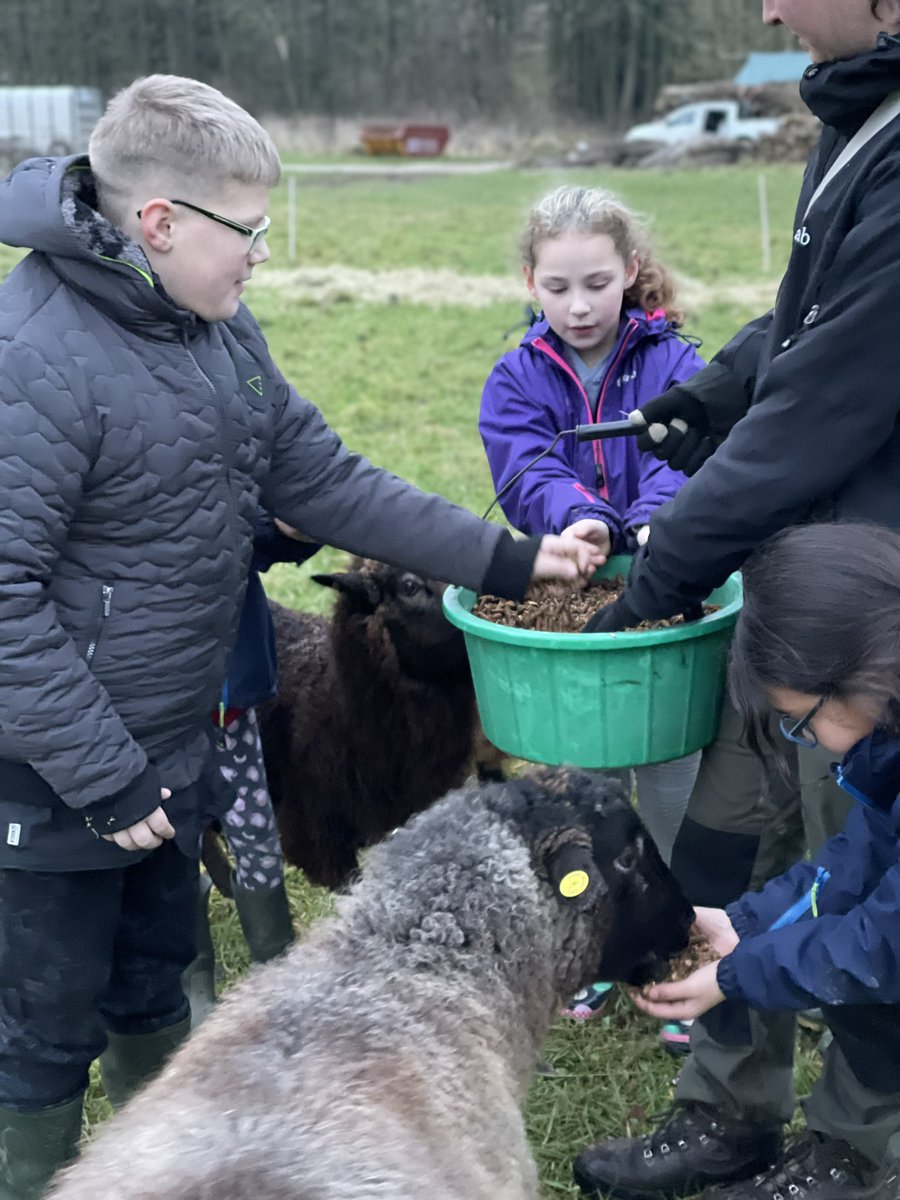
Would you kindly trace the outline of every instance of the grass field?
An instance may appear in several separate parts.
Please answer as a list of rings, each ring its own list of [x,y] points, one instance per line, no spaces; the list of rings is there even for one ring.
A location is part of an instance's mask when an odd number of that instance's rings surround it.
[[[703,338],[703,354],[712,355],[744,322],[770,305],[789,247],[800,169],[792,166],[765,169],[772,219],[772,271],[762,273],[756,171],[724,168],[699,172],[504,172],[489,176],[386,180],[315,176],[300,178],[296,265],[287,264],[287,220],[285,188],[274,195],[271,263],[260,269],[247,297],[284,372],[303,394],[314,400],[348,443],[398,473],[480,513],[493,495],[476,426],[481,387],[495,360],[522,335],[519,329],[504,341],[503,334],[521,320],[526,296],[516,257],[517,239],[530,203],[563,181],[609,186],[648,218],[659,251],[683,279],[692,302],[685,330]],[[294,281],[311,267],[321,268],[329,280],[341,278],[341,268],[415,272],[416,296],[421,297],[421,274],[435,273],[435,286],[426,303],[407,300],[403,283],[381,303],[359,302],[350,287],[297,288]],[[272,587],[293,604],[314,609],[330,601],[303,581],[327,559],[327,551],[305,570],[275,568]],[[486,276],[509,284],[509,299],[482,304]],[[266,283],[266,270],[279,279],[277,288]]]
[[[756,171],[727,169],[685,173],[629,172],[504,173],[485,177],[384,181],[311,178],[300,180],[297,273],[309,268],[356,267],[373,272],[430,271],[453,284],[444,296],[438,282],[427,303],[405,300],[402,289],[382,303],[360,302],[345,288],[322,304],[308,291],[298,299],[287,262],[286,210],[280,196],[273,207],[272,266],[278,269],[280,287],[266,286],[264,267],[249,299],[287,376],[319,406],[349,444],[426,489],[439,491],[473,510],[483,511],[493,495],[475,424],[483,381],[497,357],[515,342],[521,331],[504,341],[502,334],[520,319],[526,292],[517,293],[516,239],[529,204],[562,181],[607,185],[649,218],[659,250],[702,300],[690,311],[686,329],[704,339],[704,353],[713,354],[745,321],[765,309],[758,297],[773,292],[789,250],[799,169],[791,167],[765,171],[773,226],[771,273],[761,271]],[[527,1115],[546,1197],[575,1196],[570,1159],[586,1141],[647,1128],[650,1116],[667,1108],[678,1064],[656,1043],[656,1027],[620,997],[608,1015],[585,1026],[561,1022],[552,1033],[545,1053],[557,1074],[535,1078]],[[306,580],[332,553],[325,551],[306,568],[275,568],[267,586],[275,597],[299,607],[325,609],[331,598]],[[242,954],[235,918],[220,901],[218,935],[229,964],[240,970]],[[486,275],[513,280],[511,299],[480,305],[479,281]],[[797,1084],[802,1093],[816,1067],[813,1038],[802,1032]],[[299,919],[304,920],[311,898],[307,888],[294,892]]]
[[[297,263],[289,264],[286,189],[274,194],[270,268],[262,268],[247,297],[286,376],[315,403],[349,444],[392,470],[480,513],[493,497],[476,427],[481,386],[494,361],[519,335],[503,340],[503,333],[520,320],[527,293],[517,286],[516,239],[529,204],[561,181],[609,185],[650,219],[659,251],[684,280],[691,299],[687,331],[701,336],[707,356],[771,302],[789,247],[800,168],[765,168],[772,223],[772,269],[762,272],[755,168],[732,168],[678,173],[597,171],[505,172],[490,176],[387,180],[317,175],[300,178]],[[557,1074],[535,1079],[527,1115],[546,1197],[574,1196],[570,1159],[589,1140],[646,1129],[650,1116],[667,1108],[677,1064],[656,1044],[656,1028],[620,997],[606,1016],[583,1026],[559,1023],[545,1051]],[[266,580],[271,595],[297,607],[325,610],[332,596],[308,581],[310,572],[331,569],[342,557],[326,549],[304,568],[274,568]],[[214,903],[214,931],[226,985],[248,968],[233,908],[218,898]],[[300,926],[328,909],[329,899],[291,872],[291,900]],[[351,267],[375,277],[399,269],[401,274],[377,302],[355,293]],[[817,1065],[811,1037],[802,1033],[797,1086],[804,1091]],[[106,1101],[95,1087],[89,1108],[92,1122],[105,1117]],[[19,256],[0,247],[0,273]],[[318,268],[329,286],[309,284],[309,268]],[[491,280],[496,281],[502,297],[482,302]]]

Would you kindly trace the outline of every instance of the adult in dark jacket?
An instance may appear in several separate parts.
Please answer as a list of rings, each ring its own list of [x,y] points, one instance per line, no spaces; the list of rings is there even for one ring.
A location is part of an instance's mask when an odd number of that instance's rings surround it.
[[[518,596],[533,573],[571,577],[590,568],[592,549],[565,536],[522,543],[437,496],[428,496],[347,450],[313,405],[301,399],[272,363],[264,338],[239,297],[255,266],[266,260],[269,192],[281,171],[275,146],[254,119],[216,90],[192,80],[153,75],[118,94],[95,129],[88,158],[30,159],[0,185],[0,240],[31,249],[0,290],[0,872],[0,1195],[33,1198],[77,1142],[89,1065],[99,1053],[108,1095],[119,1104],[186,1033],[187,1012],[180,974],[192,959],[199,831],[222,807],[209,766],[210,713],[217,704],[246,586],[259,504],[316,540],[475,587]]]
[[[773,311],[744,329],[704,371],[642,407],[643,443],[689,474],[702,468],[655,518],[650,543],[637,555],[623,599],[591,622],[591,629],[618,629],[640,617],[669,616],[703,598],[769,534],[796,523],[845,517],[898,525],[900,493],[900,434],[897,427],[900,344],[890,325],[900,258],[900,227],[896,199],[900,162],[900,120],[881,127],[816,197],[830,167],[875,110],[895,91],[900,67],[899,0],[851,0],[813,5],[797,0],[764,0],[767,21],[787,24],[803,39],[814,61],[801,82],[801,95],[825,127],[802,184],[791,259]],[[678,1082],[675,1112],[648,1138],[617,1141],[612,1166],[603,1146],[585,1155],[586,1173],[600,1189],[613,1168],[630,1196],[675,1195],[710,1182],[749,1177],[780,1154],[780,1126],[792,1112],[792,1027],[781,1014],[758,1014],[749,1025],[727,1004],[695,1023],[691,1057]],[[703,765],[672,860],[681,875],[709,879],[709,863],[718,864],[721,887],[706,903],[724,905],[747,887],[762,829],[758,787],[746,785],[748,750],[723,736]],[[658,1146],[671,1147],[660,1176]],[[809,769],[810,751],[799,750],[800,770]],[[737,715],[729,708],[722,720],[739,729]],[[829,786],[814,773],[819,796]]]
[[[896,526],[900,509],[900,431],[895,380],[900,370],[900,347],[893,325],[900,238],[896,199],[900,169],[900,120],[893,120],[864,146],[805,211],[830,165],[875,109],[896,90],[900,68],[900,38],[881,34],[875,50],[808,67],[800,86],[804,100],[825,127],[806,171],[798,205],[793,247],[774,310],[742,330],[703,371],[640,410],[651,427],[645,444],[674,465],[700,471],[654,519],[652,541],[636,561],[626,592],[607,622],[618,625],[633,613],[647,619],[670,616],[703,599],[737,569],[763,539],[788,525],[807,520],[864,519]],[[869,11],[869,0],[846,0],[845,7]],[[688,425],[689,436],[669,423],[679,418]],[[870,16],[873,32],[887,23]]]

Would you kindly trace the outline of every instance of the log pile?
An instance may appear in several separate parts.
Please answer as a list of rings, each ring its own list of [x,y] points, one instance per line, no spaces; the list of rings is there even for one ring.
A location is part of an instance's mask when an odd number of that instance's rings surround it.
[[[806,160],[817,142],[821,129],[821,123],[811,113],[789,115],[783,119],[775,133],[760,138],[755,145],[755,155],[761,162],[800,162]]]
[[[634,156],[621,164],[643,168],[690,168],[729,165],[755,157],[755,145],[742,139],[731,139],[710,137],[702,140],[664,144],[644,142],[625,144]],[[635,153],[639,149],[643,152]]]
[[[753,142],[710,137],[700,140],[668,144],[648,142],[620,142],[608,147],[606,161],[613,165],[634,168],[685,168],[727,165],[748,160],[763,163],[790,162],[805,162],[816,144],[821,130],[821,123],[807,112],[788,115],[782,119],[776,131]]]

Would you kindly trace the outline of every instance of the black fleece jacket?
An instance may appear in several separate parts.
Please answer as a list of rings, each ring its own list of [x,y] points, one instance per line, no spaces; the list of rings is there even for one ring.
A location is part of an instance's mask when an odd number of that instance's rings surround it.
[[[710,460],[655,517],[650,544],[633,563],[627,601],[644,618],[668,616],[703,598],[724,581],[767,536],[796,523],[820,520],[863,520],[900,528],[900,323],[896,314],[900,273],[900,118],[881,130],[832,181],[807,216],[805,211],[815,189],[845,145],[885,97],[900,88],[900,38],[883,35],[874,51],[853,58],[809,67],[801,83],[802,99],[825,126],[806,170],[797,210],[792,254],[773,311],[744,328],[715,359],[734,371],[734,387],[753,386],[752,405]]]

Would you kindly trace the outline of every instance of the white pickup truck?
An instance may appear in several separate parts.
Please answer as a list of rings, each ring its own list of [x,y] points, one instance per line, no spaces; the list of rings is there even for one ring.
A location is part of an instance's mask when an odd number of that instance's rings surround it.
[[[636,125],[625,133],[625,142],[675,143],[709,138],[754,141],[762,136],[774,133],[782,118],[743,117],[740,103],[734,99],[716,102],[700,102],[684,105],[673,110],[660,121]]]

